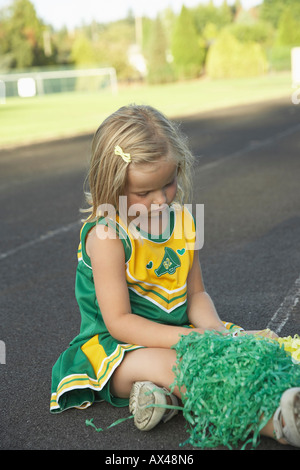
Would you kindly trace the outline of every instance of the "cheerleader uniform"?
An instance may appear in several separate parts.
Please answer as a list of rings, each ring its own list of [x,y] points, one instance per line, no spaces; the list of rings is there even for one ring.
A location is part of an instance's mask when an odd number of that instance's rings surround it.
[[[106,327],[96,297],[90,258],[86,252],[86,236],[97,223],[112,227],[123,243],[125,254],[124,270],[127,282],[132,312],[153,321],[164,324],[190,327],[187,312],[187,277],[193,263],[195,238],[196,233],[194,219],[187,209],[177,205],[169,207],[168,225],[161,235],[153,236],[139,229],[139,237],[134,237],[117,214],[115,220],[102,217],[97,222],[85,223],[81,230],[75,288],[75,292],[81,315],[80,333],[70,344],[67,350],[62,353],[53,367],[50,412],[57,413],[73,407],[86,408],[94,402],[106,401],[117,407],[128,406],[128,399],[115,397],[110,392],[110,380],[115,370],[121,363],[127,352],[143,347],[139,345],[122,343],[111,336]]]

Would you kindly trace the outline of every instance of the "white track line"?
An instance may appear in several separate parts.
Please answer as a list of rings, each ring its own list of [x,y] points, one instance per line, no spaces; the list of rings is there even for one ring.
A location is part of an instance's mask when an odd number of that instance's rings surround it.
[[[230,159],[238,157],[245,153],[274,143],[279,140],[300,130],[300,124],[297,124],[270,137],[259,141],[251,142],[241,149],[226,157],[199,167],[200,171],[207,170],[211,169],[221,164],[226,162]],[[72,223],[52,231],[50,231],[34,240],[32,240],[4,253],[0,254],[0,261],[20,251],[36,244],[42,242],[62,233],[73,229],[78,226],[80,222]]]
[[[282,329],[288,321],[295,306],[299,303],[300,299],[300,274],[289,291],[281,304],[268,323],[267,327],[276,333],[279,334]],[[8,257],[13,255],[19,251],[26,249],[32,246],[50,239],[56,236],[74,229],[79,227],[80,221],[78,221],[61,227],[55,230],[50,231],[42,235],[36,239],[32,240],[4,253],[0,254],[0,261]]]
[[[201,167],[201,161],[200,159],[199,171],[204,172],[202,171],[210,170],[231,160],[249,152],[274,144],[280,140],[288,136],[300,131],[300,124],[296,124],[296,125],[277,133],[274,135],[265,139],[255,141],[251,141],[244,147],[224,157],[212,162],[205,164]]]
[[[77,221],[77,222],[66,225],[58,228],[58,229],[50,231],[33,240],[29,241],[10,250],[5,253],[0,253],[0,261],[8,257],[13,255],[18,252],[32,246],[45,241],[63,233],[79,227],[80,221]]]
[[[269,328],[277,334],[281,331],[289,319],[293,309],[298,303],[300,299],[300,276],[299,276],[283,301],[268,323],[267,328]],[[239,151],[235,152],[226,158],[205,165],[200,167],[201,171],[215,167],[222,163],[226,162],[229,159],[237,157],[245,153],[274,143],[279,140],[300,130],[300,125],[298,124],[279,133],[275,136],[270,137],[257,142],[252,142]],[[52,238],[62,233],[67,232],[79,226],[79,221],[66,225],[54,230],[50,231],[36,239],[32,240],[4,253],[0,254],[0,261],[24,249]]]
[[[299,276],[289,291],[281,304],[269,322],[267,327],[273,331],[278,334],[282,329],[288,321],[291,315],[293,310],[296,306],[300,300],[300,276]]]

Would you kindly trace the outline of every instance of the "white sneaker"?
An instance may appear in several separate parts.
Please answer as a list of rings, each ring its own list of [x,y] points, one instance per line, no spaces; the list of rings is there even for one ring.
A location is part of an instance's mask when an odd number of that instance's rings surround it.
[[[296,447],[300,447],[300,388],[295,387],[286,390],[281,397],[280,406],[276,411],[273,418],[273,422],[275,433],[277,439],[285,439],[287,442],[289,444]]]
[[[135,382],[132,387],[129,400],[129,410],[134,416],[134,422],[137,428],[143,431],[148,431],[155,427],[160,421],[167,422],[179,412],[175,409],[168,410],[163,407],[150,406],[153,405],[167,405],[166,390],[157,386],[151,382],[147,381],[145,382]],[[176,396],[172,394],[167,394],[171,397],[172,405],[178,405],[178,401]]]

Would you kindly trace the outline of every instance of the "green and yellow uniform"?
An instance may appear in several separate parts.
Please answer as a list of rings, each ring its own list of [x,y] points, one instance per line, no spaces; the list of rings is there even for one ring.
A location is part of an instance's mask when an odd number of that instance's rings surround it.
[[[134,236],[117,215],[115,220],[100,218],[97,222],[85,223],[82,227],[78,252],[78,263],[76,277],[75,292],[81,315],[81,326],[79,335],[71,342],[68,349],[63,352],[53,367],[52,376],[52,391],[50,411],[54,413],[74,407],[84,408],[96,401],[106,401],[116,406],[128,406],[128,399],[123,399],[112,396],[109,387],[110,380],[115,369],[120,365],[126,352],[142,347],[134,344],[124,344],[111,336],[106,327],[96,297],[90,258],[86,252],[85,246],[87,234],[97,223],[113,227],[117,235],[122,241],[125,253],[125,272],[132,312],[159,323],[182,326],[189,326],[187,311],[187,276],[193,264],[195,236],[195,226],[193,216],[184,208],[173,205],[169,211],[169,222],[165,230],[161,235],[154,237],[139,230],[139,237]]]

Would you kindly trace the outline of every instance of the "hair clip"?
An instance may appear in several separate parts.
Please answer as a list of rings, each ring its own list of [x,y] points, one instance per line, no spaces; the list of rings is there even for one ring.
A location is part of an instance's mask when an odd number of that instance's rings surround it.
[[[124,153],[121,147],[116,145],[114,151],[115,155],[121,156],[124,162],[129,163],[131,162],[131,155],[128,153]]]

